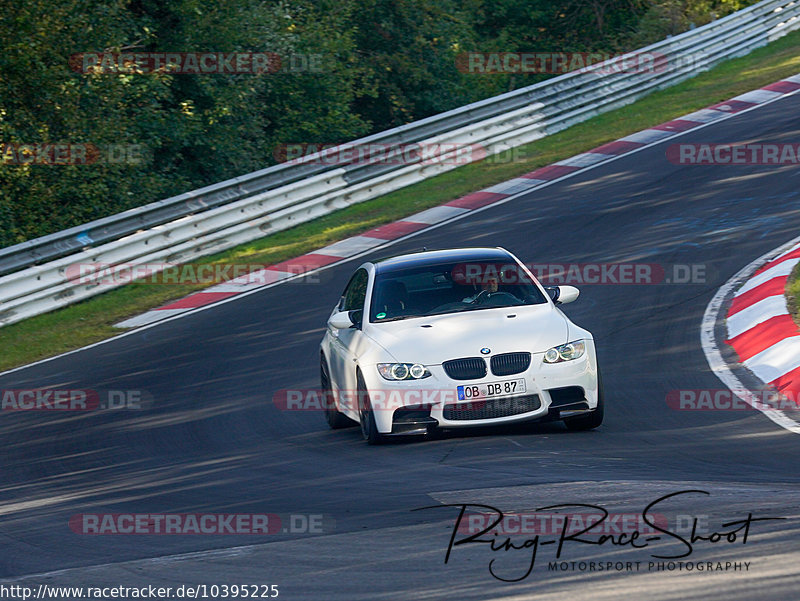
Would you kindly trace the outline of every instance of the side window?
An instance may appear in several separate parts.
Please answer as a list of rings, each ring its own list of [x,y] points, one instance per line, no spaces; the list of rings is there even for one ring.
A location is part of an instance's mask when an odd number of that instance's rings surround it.
[[[368,274],[366,270],[362,268],[355,273],[348,284],[343,294],[339,309],[343,311],[359,310],[363,310],[365,302],[368,278]]]

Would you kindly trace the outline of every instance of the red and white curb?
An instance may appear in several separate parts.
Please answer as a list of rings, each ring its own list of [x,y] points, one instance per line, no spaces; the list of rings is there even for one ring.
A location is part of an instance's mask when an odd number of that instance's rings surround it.
[[[800,260],[800,236],[760,257],[742,269],[717,291],[706,309],[701,329],[701,343],[711,369],[735,395],[763,413],[775,423],[792,432],[800,434],[800,423],[786,412],[764,406],[762,395],[750,391],[733,372],[719,350],[715,331],[725,299],[735,290],[726,315],[727,344],[733,348],[742,364],[763,383],[786,395],[790,399],[797,399],[800,391],[800,331],[789,313],[784,292],[787,280],[793,268]]]
[[[261,270],[206,289],[116,324],[120,328],[133,328],[146,325],[289,279],[319,268],[352,258],[371,249],[512,197],[548,185],[557,180],[686,132],[800,90],[800,75],[796,75],[757,90],[625,137],[501,183],[416,214],[399,221],[379,227],[304,255],[267,267]]]
[[[800,331],[789,313],[784,292],[788,277],[795,266],[800,260],[800,244],[796,244],[762,266],[735,293],[727,314],[728,344],[735,350],[741,363],[763,382],[786,394],[789,398],[796,399],[800,389]]]

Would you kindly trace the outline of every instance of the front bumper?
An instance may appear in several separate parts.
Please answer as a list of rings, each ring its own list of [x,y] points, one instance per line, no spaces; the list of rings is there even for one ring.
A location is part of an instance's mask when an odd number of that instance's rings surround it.
[[[454,380],[447,375],[441,365],[426,365],[432,376],[424,379],[395,382],[382,379],[374,366],[361,369],[372,373],[367,382],[377,427],[383,434],[420,434],[432,427],[449,428],[477,427],[520,422],[548,418],[557,419],[590,411],[596,408],[598,395],[597,370],[594,342],[587,338],[585,355],[577,360],[553,364],[544,364],[543,353],[534,353],[529,368],[521,373],[500,377],[489,373],[483,378],[472,380]],[[488,384],[524,378],[526,389],[524,393],[478,400],[458,400],[457,386]]]

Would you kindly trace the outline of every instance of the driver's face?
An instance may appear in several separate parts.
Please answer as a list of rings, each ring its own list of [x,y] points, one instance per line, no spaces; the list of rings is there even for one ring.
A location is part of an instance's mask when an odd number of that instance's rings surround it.
[[[483,290],[488,292],[493,293],[498,291],[498,282],[496,278],[489,278],[483,285]]]

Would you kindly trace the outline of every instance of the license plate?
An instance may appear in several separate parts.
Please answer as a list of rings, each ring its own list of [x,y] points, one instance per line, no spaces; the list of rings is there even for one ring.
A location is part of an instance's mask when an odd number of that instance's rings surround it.
[[[490,383],[471,385],[463,385],[457,387],[458,400],[466,400],[481,399],[515,395],[527,392],[524,378],[519,379],[502,381]]]

